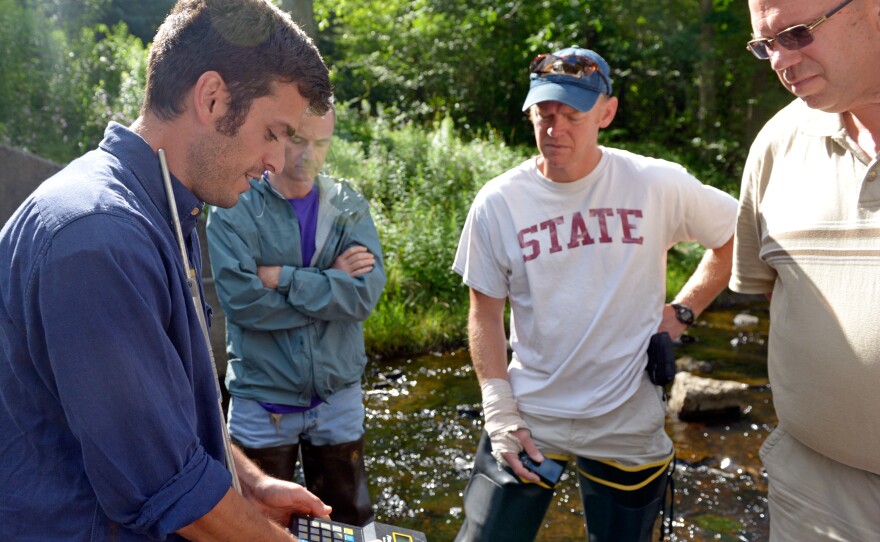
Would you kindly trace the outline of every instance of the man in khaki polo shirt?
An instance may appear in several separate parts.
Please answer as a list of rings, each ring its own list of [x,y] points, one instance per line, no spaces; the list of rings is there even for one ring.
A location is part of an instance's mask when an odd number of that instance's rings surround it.
[[[880,0],[749,0],[754,37],[748,47],[757,58],[768,60],[785,88],[798,98],[767,123],[752,146],[743,177],[731,288],[740,292],[766,294],[770,299],[769,373],[779,425],[762,446],[761,456],[769,475],[771,541],[804,540],[880,540],[880,420],[880,333],[877,314],[880,303],[880,187],[877,158],[880,141],[880,71],[875,67],[880,54]]]

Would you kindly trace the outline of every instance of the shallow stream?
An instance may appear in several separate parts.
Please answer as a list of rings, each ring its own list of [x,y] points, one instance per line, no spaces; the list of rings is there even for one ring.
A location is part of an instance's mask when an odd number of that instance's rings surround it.
[[[430,542],[452,542],[462,520],[462,498],[482,425],[479,389],[466,349],[403,360],[381,360],[371,363],[366,377],[367,437],[367,465],[379,521],[425,531]],[[768,539],[766,492],[766,480],[758,456],[758,448],[776,424],[767,380],[766,359],[767,316],[765,303],[739,301],[708,310],[688,333],[691,339],[680,346],[676,355],[709,362],[712,370],[695,373],[712,378],[736,380],[750,384],[743,416],[696,423],[667,419],[667,430],[675,443],[678,460],[675,476],[674,534],[668,541],[760,541]],[[567,471],[560,484],[537,541],[576,541],[585,539],[580,499],[574,475]],[[733,319],[742,312],[759,317],[758,325],[736,327]]]

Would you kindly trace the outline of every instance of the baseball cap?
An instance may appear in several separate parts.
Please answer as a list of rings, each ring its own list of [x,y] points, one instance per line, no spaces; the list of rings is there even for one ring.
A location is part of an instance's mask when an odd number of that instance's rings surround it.
[[[532,62],[529,92],[521,109],[525,111],[534,104],[546,101],[555,101],[563,103],[580,111],[589,111],[595,104],[600,94],[612,94],[612,88],[609,65],[599,54],[589,49],[574,46],[554,52],[550,55],[540,55]]]

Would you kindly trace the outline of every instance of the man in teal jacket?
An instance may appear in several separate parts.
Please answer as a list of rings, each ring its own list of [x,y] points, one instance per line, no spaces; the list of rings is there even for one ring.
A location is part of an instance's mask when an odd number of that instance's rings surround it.
[[[220,303],[227,317],[227,348],[230,363],[226,381],[231,397],[228,419],[230,435],[268,474],[292,481],[298,456],[301,452],[307,488],[332,507],[334,520],[361,526],[373,520],[364,461],[364,410],[360,383],[366,362],[362,322],[368,317],[377,302],[386,281],[377,232],[365,200],[346,183],[318,173],[329,149],[335,119],[332,111],[323,117],[305,116],[297,133],[286,142],[285,169],[278,173],[269,172],[251,182],[252,189],[231,209],[212,208],[207,224],[210,257]]]

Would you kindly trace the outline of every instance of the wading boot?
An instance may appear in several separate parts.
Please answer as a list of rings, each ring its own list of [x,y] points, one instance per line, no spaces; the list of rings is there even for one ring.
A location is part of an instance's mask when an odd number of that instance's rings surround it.
[[[306,441],[301,441],[303,468],[307,489],[316,495],[326,504],[332,506],[331,518],[336,521],[358,526],[363,526],[374,520],[373,510],[369,494],[368,481],[363,455],[364,449],[364,438],[356,441],[337,445],[315,446]]]
[[[662,507],[672,455],[668,459],[646,465],[630,467],[607,461],[600,461],[577,457],[580,490],[586,515],[586,525],[590,542],[651,542],[654,527]]]
[[[537,535],[546,511],[553,497],[554,490],[537,484],[520,480],[509,467],[501,467],[493,456],[490,440],[484,430],[479,443],[471,477],[465,490],[463,499],[465,519],[454,542],[533,542]]]
[[[294,475],[298,457],[298,444],[264,448],[250,448],[242,446],[236,442],[236,446],[240,448],[245,454],[249,458],[264,472],[273,477],[288,481],[294,481]]]

